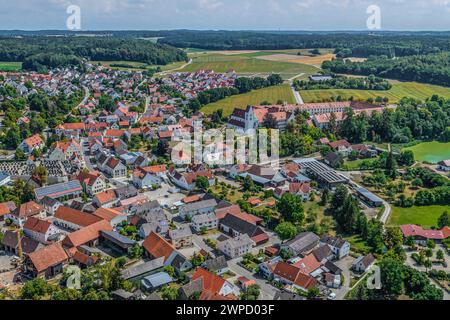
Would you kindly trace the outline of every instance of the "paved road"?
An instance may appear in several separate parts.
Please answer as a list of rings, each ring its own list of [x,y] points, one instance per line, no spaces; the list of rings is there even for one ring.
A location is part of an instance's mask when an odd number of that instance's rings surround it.
[[[350,256],[348,256],[338,261],[334,262],[343,272],[344,279],[344,283],[342,287],[338,289],[332,289],[332,290],[336,295],[335,301],[336,300],[344,300],[345,295],[350,291],[350,278],[351,280],[350,270],[352,263],[354,259]]]
[[[229,261],[228,262],[229,269],[234,273],[238,275],[247,277],[249,279],[254,279],[261,289],[260,292],[261,292],[259,300],[273,300],[275,294],[280,291],[271,285],[264,279],[263,279],[258,276],[256,276],[252,273],[238,265],[237,262],[242,258],[237,258]]]
[[[291,85],[291,89],[295,98],[297,104],[304,104],[304,102],[299,92],[296,90],[295,89],[293,85]]]
[[[83,86],[83,89],[85,93],[85,95],[83,99],[80,103],[80,104],[75,108],[80,109],[78,108],[86,104],[89,98],[90,94],[89,89],[85,86]]]
[[[176,71],[181,70],[188,66],[188,65],[192,64],[193,60],[191,59],[185,64],[184,64],[181,66],[177,68],[165,71],[162,72],[158,74],[158,75],[162,76],[173,72]]]

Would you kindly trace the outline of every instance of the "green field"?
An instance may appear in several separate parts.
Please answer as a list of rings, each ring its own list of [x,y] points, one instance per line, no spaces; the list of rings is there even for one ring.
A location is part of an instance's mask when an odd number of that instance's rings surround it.
[[[409,150],[413,151],[416,160],[418,161],[432,163],[436,163],[440,161],[450,159],[450,142],[446,143],[437,142],[436,140],[432,142],[424,142],[411,147],[404,148],[403,150]]]
[[[303,73],[308,74],[316,73],[319,69],[305,64],[276,61],[268,61],[254,58],[255,53],[226,55],[218,53],[209,53],[207,54],[196,54],[192,55],[193,63],[183,69],[182,72],[192,72],[200,70],[213,70],[217,72],[226,72],[230,70],[234,70],[241,75],[261,75],[273,73],[280,73],[285,80]]]
[[[12,72],[19,71],[22,69],[22,63],[20,62],[0,62],[0,71]]]
[[[304,101],[308,103],[311,102],[320,102],[339,95],[345,100],[353,96],[355,100],[367,100],[369,97],[374,99],[378,96],[384,97],[388,97],[391,103],[397,103],[402,97],[412,97],[420,100],[424,100],[435,94],[448,98],[450,98],[450,88],[433,85],[410,82],[395,82],[390,90],[386,91],[351,90],[345,89],[312,90],[302,90],[300,93]]]
[[[392,207],[392,211],[389,223],[391,225],[416,224],[426,228],[430,228],[437,225],[437,221],[440,215],[445,211],[450,212],[450,206],[440,206],[437,205],[433,206],[426,206],[422,207],[414,206],[410,208],[406,208]]]
[[[289,103],[295,103],[295,99],[289,85],[279,85],[252,91],[248,93],[232,96],[211,104],[204,106],[201,111],[206,114],[210,114],[219,109],[223,109],[223,116],[229,116],[236,107],[243,108],[247,107],[249,105],[258,105],[265,101],[275,104],[278,100],[285,101]]]

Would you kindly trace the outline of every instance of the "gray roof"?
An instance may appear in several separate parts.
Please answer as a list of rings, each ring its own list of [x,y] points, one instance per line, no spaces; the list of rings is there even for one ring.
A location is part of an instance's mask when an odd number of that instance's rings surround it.
[[[208,213],[197,215],[195,215],[192,219],[192,223],[199,224],[205,223],[213,221],[218,220],[218,219],[215,214],[216,213],[210,212],[212,213]]]
[[[101,230],[101,235],[111,241],[121,244],[125,246],[132,246],[136,244],[136,241],[133,240],[128,238],[129,237],[124,236],[119,233],[115,231],[109,231]]]
[[[298,235],[293,239],[290,240],[283,244],[283,246],[289,247],[291,249],[297,254],[313,249],[318,243],[319,241],[319,237],[315,234],[311,232],[303,232]]]
[[[320,238],[320,240],[321,242],[337,248],[342,248],[347,242],[347,241],[339,237],[332,237],[325,235]]]
[[[217,201],[214,199],[207,199],[209,200],[205,200],[191,203],[184,205],[183,210],[185,212],[196,211],[207,208],[214,207],[217,205]]]
[[[173,238],[173,240],[187,237],[192,236],[192,232],[189,226],[184,226],[180,228],[175,230],[169,230],[169,235],[172,240]]]
[[[180,288],[181,294],[181,298],[188,299],[195,293],[200,292],[200,294],[203,290],[203,277],[201,277],[184,285]]]
[[[205,263],[206,268],[210,271],[215,271],[226,268],[228,267],[227,262],[225,256],[219,256],[215,258],[207,260]]]
[[[154,259],[144,263],[137,266],[128,268],[122,271],[123,279],[127,280],[141,276],[145,274],[156,270],[163,267],[164,265],[164,257],[159,257],[161,258]]]
[[[378,203],[382,203],[383,201],[382,199],[377,196],[366,189],[361,187],[356,188],[356,190],[360,195],[361,195],[367,199],[373,202]]]
[[[142,281],[142,282],[146,287],[151,289],[153,288],[157,288],[163,285],[168,284],[174,281],[170,275],[165,272],[161,272],[145,277]]]
[[[53,197],[60,197],[73,192],[78,192],[82,190],[82,186],[78,180],[71,180],[71,181],[52,185],[35,189],[35,194],[37,199],[41,199],[46,196]]]

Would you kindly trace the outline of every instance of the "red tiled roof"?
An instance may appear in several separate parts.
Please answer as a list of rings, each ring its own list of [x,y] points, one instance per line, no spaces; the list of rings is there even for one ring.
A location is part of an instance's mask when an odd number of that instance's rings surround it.
[[[23,227],[25,229],[36,232],[37,233],[45,234],[48,230],[52,224],[48,221],[41,220],[33,217],[29,217]]]
[[[202,278],[202,283],[204,292],[205,291],[209,291],[213,293],[219,293],[225,283],[225,280],[219,276],[202,268],[197,268],[192,278],[192,282],[200,278]]]
[[[144,249],[154,258],[164,257],[165,262],[168,258],[169,258],[173,251],[175,250],[173,246],[158,234],[154,232],[152,232],[145,240],[142,245],[143,245]]]
[[[95,195],[95,196],[100,204],[104,204],[114,200],[117,198],[115,193],[114,190],[110,189]]]
[[[44,271],[50,267],[54,266],[67,261],[69,257],[61,245],[61,243],[56,243],[45,247],[35,252],[29,254],[29,258],[37,271],[39,273]]]
[[[102,219],[99,221],[81,229],[67,235],[65,239],[63,240],[63,244],[68,247],[77,247],[99,238],[100,236],[100,231],[112,231],[113,229],[108,221]]]
[[[44,207],[40,205],[33,201],[29,201],[29,202],[20,205],[20,206],[14,213],[14,215],[20,217],[20,218],[25,217],[30,217],[38,214],[43,211],[44,211]]]
[[[294,264],[297,268],[299,268],[301,272],[305,274],[309,274],[320,268],[321,265],[319,261],[315,258],[314,254],[310,254],[305,257]]]
[[[54,217],[58,219],[72,223],[82,227],[85,227],[93,224],[103,219],[94,215],[83,212],[78,210],[63,206],[60,206],[56,211]]]
[[[450,228],[447,226],[443,228],[440,230],[426,230],[419,226],[415,225],[403,225],[401,226],[400,227],[402,232],[405,237],[414,236],[412,237],[417,236],[422,237],[428,239],[432,239],[439,240],[448,238],[450,235]]]
[[[25,143],[31,148],[39,146],[44,143],[44,142],[38,133],[24,140]]]

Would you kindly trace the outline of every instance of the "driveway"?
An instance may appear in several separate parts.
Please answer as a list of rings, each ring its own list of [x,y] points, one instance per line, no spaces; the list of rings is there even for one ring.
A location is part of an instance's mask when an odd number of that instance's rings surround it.
[[[256,275],[242,267],[236,263],[241,260],[241,258],[237,258],[228,261],[228,265],[230,270],[238,276],[245,276],[246,278],[255,280],[260,287],[261,287],[259,300],[273,300],[275,294],[280,291],[265,280],[258,275]]]
[[[336,300],[344,300],[345,295],[350,291],[350,282],[351,276],[350,269],[354,260],[354,258],[350,256],[347,256],[342,259],[338,261],[334,262],[343,272],[342,273],[344,277],[344,284],[338,289],[332,289],[332,290],[336,295]]]

